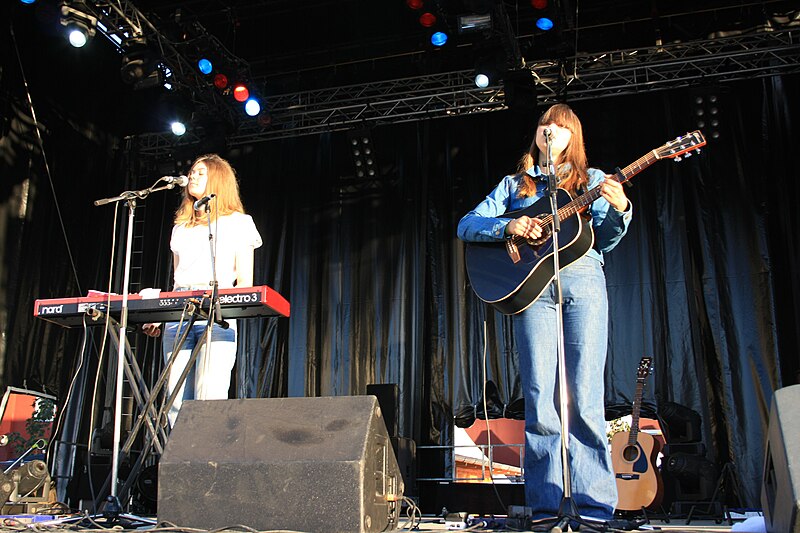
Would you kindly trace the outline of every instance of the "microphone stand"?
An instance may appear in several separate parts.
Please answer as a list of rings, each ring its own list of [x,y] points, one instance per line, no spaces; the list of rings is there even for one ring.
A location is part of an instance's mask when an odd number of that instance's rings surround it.
[[[581,520],[572,496],[571,484],[572,480],[571,471],[569,463],[569,421],[564,332],[563,323],[563,299],[561,287],[559,248],[560,219],[558,209],[558,186],[552,154],[552,146],[551,133],[545,129],[546,151],[546,171],[552,219],[553,266],[554,270],[553,283],[555,290],[557,353],[558,392],[561,428],[561,452],[563,496],[556,519],[556,523],[551,530],[554,533],[559,533],[567,529],[570,519]]]
[[[206,340],[202,368],[203,366],[204,373],[210,361],[211,353],[211,345],[213,326],[215,323],[224,329],[228,329],[229,325],[223,318],[219,298],[219,289],[216,271],[215,256],[215,246],[214,235],[212,231],[210,209],[210,205],[211,199],[215,196],[211,195],[209,201],[205,202],[204,207],[207,219],[209,235],[209,246],[211,263],[212,277],[211,283],[212,291],[209,307],[207,324],[206,329]],[[203,397],[205,394],[205,390],[203,390]]]
[[[165,178],[160,178],[154,185],[149,188],[136,191],[126,191],[117,196],[96,200],[93,205],[100,206],[122,201],[126,202],[129,209],[123,280],[121,308],[119,324],[119,335],[117,364],[115,382],[116,387],[115,394],[113,441],[112,450],[112,465],[110,477],[110,494],[107,500],[107,506],[104,510],[104,516],[112,519],[118,517],[121,511],[121,507],[118,496],[119,450],[121,437],[122,405],[125,357],[127,341],[128,307],[128,294],[130,282],[130,273],[136,200],[146,198],[153,192],[174,188],[176,183],[172,182],[160,187],[155,186]]]

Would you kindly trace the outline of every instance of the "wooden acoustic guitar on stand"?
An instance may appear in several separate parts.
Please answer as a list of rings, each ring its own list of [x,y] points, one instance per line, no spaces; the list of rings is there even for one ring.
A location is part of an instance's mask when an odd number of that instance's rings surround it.
[[[657,457],[662,448],[662,444],[649,433],[639,433],[639,425],[642,396],[645,381],[652,369],[652,358],[642,357],[637,372],[637,382],[632,412],[631,430],[616,433],[612,436],[611,447],[612,463],[618,491],[618,499],[617,510],[634,511],[644,508],[655,508],[660,505],[663,495],[663,482],[656,464]]]

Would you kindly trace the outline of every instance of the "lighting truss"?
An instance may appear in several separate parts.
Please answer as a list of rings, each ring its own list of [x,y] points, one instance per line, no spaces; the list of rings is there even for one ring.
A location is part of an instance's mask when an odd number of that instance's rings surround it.
[[[80,7],[89,11],[91,15],[97,18],[97,31],[109,39],[120,52],[126,52],[126,42],[144,37],[154,41],[162,58],[160,66],[165,76],[165,81],[170,84],[173,90],[185,89],[185,93],[190,97],[196,110],[204,114],[215,116],[232,124],[236,124],[237,118],[235,110],[195,69],[193,64],[178,50],[179,45],[170,41],[128,0],[112,0],[108,1],[88,0]],[[205,32],[199,23],[195,23],[194,30]],[[243,60],[237,59],[237,64],[244,64]]]
[[[784,30],[593,54],[581,54],[562,61],[545,61],[527,65],[532,71],[537,84],[537,104],[544,105],[565,99],[569,101],[634,94],[685,87],[706,83],[728,82],[760,77],[800,72],[800,28],[794,27]],[[271,122],[267,127],[254,120],[243,124],[227,139],[231,146],[347,129],[357,126],[395,123],[507,110],[502,85],[478,90],[472,80],[472,70],[454,72],[272,96],[266,100]],[[177,145],[174,137],[160,134],[139,136],[139,150],[142,155],[165,156]],[[191,137],[179,140],[182,145],[194,142]]]
[[[786,30],[752,34],[637,49],[617,51],[594,55],[582,55],[571,58],[562,64],[552,61],[528,65],[537,83],[539,103],[554,103],[565,94],[571,101],[685,87],[702,83],[728,82],[800,71],[800,26]]]

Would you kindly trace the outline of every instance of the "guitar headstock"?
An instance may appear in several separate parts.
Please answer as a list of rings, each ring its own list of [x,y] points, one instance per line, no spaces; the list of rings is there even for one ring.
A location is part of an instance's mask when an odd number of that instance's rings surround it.
[[[689,157],[693,151],[699,152],[701,147],[706,145],[706,140],[700,130],[696,130],[688,133],[673,140],[654,150],[655,155],[657,159],[674,159],[679,162],[683,156]]]
[[[637,383],[644,383],[647,377],[652,371],[652,357],[642,357],[637,372]]]

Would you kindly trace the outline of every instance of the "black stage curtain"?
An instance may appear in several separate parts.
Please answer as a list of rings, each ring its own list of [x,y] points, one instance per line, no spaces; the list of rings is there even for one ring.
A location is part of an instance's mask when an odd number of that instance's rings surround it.
[[[244,326],[232,397],[318,396],[364,394],[369,383],[398,383],[400,391],[399,430],[422,445],[451,443],[453,424],[467,425],[482,414],[483,375],[489,382],[489,416],[522,417],[513,329],[510,320],[486,308],[471,292],[464,268],[463,245],[454,236],[458,220],[513,168],[531,140],[532,118],[521,112],[506,112],[374,127],[372,134],[380,171],[376,179],[356,179],[346,136],[343,132],[258,143],[223,151],[239,172],[244,201],[266,241],[256,253],[256,283],[270,285],[292,302],[292,318],[249,320]],[[634,205],[634,220],[626,238],[605,260],[611,309],[609,357],[605,378],[609,418],[630,410],[639,358],[646,355],[655,359],[655,375],[647,382],[647,414],[667,403],[688,407],[701,415],[703,439],[714,463],[735,465],[742,505],[757,507],[768,411],[772,390],[797,381],[798,281],[797,181],[792,158],[796,140],[798,80],[797,76],[754,80],[712,89],[718,97],[720,135],[700,154],[682,162],[662,161],[633,179],[627,191]],[[579,102],[574,105],[584,123],[590,163],[607,171],[623,166],[694,126],[694,92],[689,89]],[[23,251],[10,258],[18,279],[10,299],[15,314],[30,317],[33,298],[76,294],[64,263],[65,251],[41,186]],[[77,334],[45,326],[28,318],[9,328],[4,380],[10,384],[40,383],[64,397],[77,360]],[[148,207],[144,257],[158,258],[141,284],[168,289],[168,230],[176,196],[165,197]],[[85,289],[107,279],[107,255],[94,239],[73,238]],[[66,203],[83,206],[100,195],[77,167],[53,165],[60,182],[74,184],[57,191]],[[73,235],[110,233],[110,216],[99,223],[81,206],[67,223]],[[92,150],[65,137],[55,160],[90,159]],[[120,191],[124,171],[109,188],[108,195]],[[425,466],[445,470],[449,465]]]

